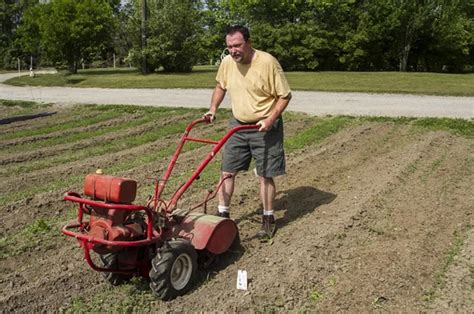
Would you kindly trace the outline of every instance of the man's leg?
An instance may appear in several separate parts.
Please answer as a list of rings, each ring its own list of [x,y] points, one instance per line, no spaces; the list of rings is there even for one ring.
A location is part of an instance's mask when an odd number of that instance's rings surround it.
[[[221,180],[224,180],[218,192],[218,203],[219,201],[218,210],[218,215],[222,217],[228,218],[230,217],[229,210],[232,194],[233,196],[235,177],[236,173],[224,172],[223,170],[221,173]]]
[[[276,230],[276,227],[274,215],[274,204],[276,193],[276,187],[273,178],[269,177],[263,177],[259,176],[260,184],[260,193],[263,206],[262,229],[256,234],[260,238],[272,238]]]
[[[276,189],[275,184],[273,178],[269,177],[259,177],[260,183],[260,194],[263,206],[264,211],[274,210],[274,206],[273,208],[276,193]]]
[[[220,207],[221,206],[230,206],[230,203],[232,195],[233,195],[235,178],[236,173],[232,173],[223,171],[221,173],[221,180],[222,180],[230,175],[231,177],[225,179],[220,188],[218,192],[218,197]]]

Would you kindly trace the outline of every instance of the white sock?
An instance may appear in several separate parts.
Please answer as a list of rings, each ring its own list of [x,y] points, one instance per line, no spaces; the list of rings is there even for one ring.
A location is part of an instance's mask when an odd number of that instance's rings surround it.
[[[271,210],[264,210],[263,213],[264,216],[272,216],[274,215],[274,211],[273,209]]]
[[[229,206],[218,205],[218,212],[221,213],[228,213],[229,211]]]

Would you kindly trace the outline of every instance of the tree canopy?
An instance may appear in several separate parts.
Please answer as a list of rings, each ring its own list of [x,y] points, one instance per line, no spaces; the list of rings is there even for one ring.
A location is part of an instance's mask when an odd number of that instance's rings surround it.
[[[115,52],[122,60],[148,71],[160,70],[174,72],[190,71],[193,65],[200,63],[216,63],[225,47],[224,36],[226,27],[232,24],[243,24],[250,28],[254,47],[269,52],[278,58],[285,70],[319,71],[324,70],[375,71],[437,71],[460,72],[473,70],[474,28],[474,2],[461,0],[127,0],[50,0],[43,4],[33,0],[4,0],[0,5],[0,63],[9,68],[17,57],[25,58],[32,55],[44,64],[64,63],[73,73],[81,60],[86,62],[107,57],[107,53]]]

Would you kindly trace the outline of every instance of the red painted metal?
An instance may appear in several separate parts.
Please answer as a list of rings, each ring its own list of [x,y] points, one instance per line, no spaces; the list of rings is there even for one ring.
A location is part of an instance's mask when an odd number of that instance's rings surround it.
[[[147,240],[152,240],[153,231],[152,233],[153,227],[151,222],[153,222],[153,216],[152,212],[148,207],[137,205],[113,204],[85,199],[77,196],[77,193],[71,192],[65,193],[64,199],[75,202],[80,204],[79,208],[78,217],[78,222],[80,226],[83,224],[82,218],[83,216],[84,208],[83,204],[88,205],[93,207],[109,209],[116,209],[133,212],[134,211],[144,211],[147,216],[147,228],[146,234]]]
[[[260,127],[257,125],[243,125],[232,128],[220,141],[219,140],[213,149],[195,171],[182,187],[177,190],[172,197],[168,205],[167,211],[171,212],[175,208],[178,201],[184,193],[191,185],[217,153],[232,135],[238,131],[254,129],[258,129]],[[184,144],[188,139],[187,134],[190,132],[188,131],[181,141],[180,149],[175,154],[177,158]],[[172,167],[166,177],[166,181],[168,179],[171,173]],[[200,120],[196,120],[197,122],[202,121]],[[174,167],[176,160],[173,164]]]
[[[208,215],[199,213],[191,213],[185,217],[181,223],[174,226],[172,230],[173,236],[177,236],[183,238],[188,239],[197,250],[203,250],[205,249],[214,254],[221,254],[228,250],[236,236],[238,231],[235,222],[232,220],[212,215]]]
[[[93,270],[128,274],[135,273],[146,277],[150,268],[150,251],[157,249],[167,240],[177,236],[189,239],[197,250],[207,250],[214,254],[220,254],[227,251],[238,233],[237,226],[232,220],[219,217],[195,213],[188,214],[179,219],[172,215],[178,201],[231,136],[235,133],[242,130],[259,129],[258,125],[245,125],[232,128],[220,141],[190,137],[189,134],[195,125],[210,122],[209,118],[205,117],[191,122],[186,128],[161,180],[156,180],[154,196],[148,201],[146,206],[135,205],[131,204],[135,196],[134,186],[114,187],[113,198],[105,186],[105,190],[96,189],[96,185],[91,193],[92,182],[105,181],[104,185],[109,185],[113,182],[120,185],[130,179],[96,175],[90,176],[86,184],[88,188],[86,195],[96,198],[99,190],[99,198],[103,201],[84,199],[76,192],[69,192],[65,194],[64,199],[79,204],[77,222],[69,224],[63,227],[62,232],[66,235],[76,238],[84,249],[84,257]],[[161,196],[186,141],[198,142],[215,145],[212,150],[188,179],[172,196],[169,201],[162,200]],[[108,269],[95,265],[90,255],[90,249],[101,254],[118,251],[126,248],[135,252],[133,256],[128,256],[121,269]],[[190,210],[203,206],[206,212],[208,201],[215,197],[218,190],[227,177],[220,180],[215,192],[210,191],[203,202]],[[132,212],[144,212],[146,217],[142,222],[130,219]],[[90,215],[90,221],[84,221],[84,214]],[[139,259],[137,252],[142,252]]]
[[[84,194],[92,198],[108,202],[115,203],[130,204],[135,200],[137,187],[137,182],[134,180],[124,178],[120,178],[108,175],[96,174],[90,174],[85,177],[84,184]]]

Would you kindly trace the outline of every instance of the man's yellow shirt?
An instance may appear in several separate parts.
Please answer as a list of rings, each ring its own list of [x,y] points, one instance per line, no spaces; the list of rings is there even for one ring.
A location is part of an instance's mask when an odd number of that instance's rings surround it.
[[[241,64],[234,61],[230,55],[226,56],[222,61],[217,74],[216,80],[224,90],[229,91],[231,99],[233,116],[238,120],[245,123],[255,123],[269,116],[272,109],[279,97],[285,97],[289,95],[291,91],[281,66],[277,60],[270,54],[256,49],[253,60],[248,64]]]

